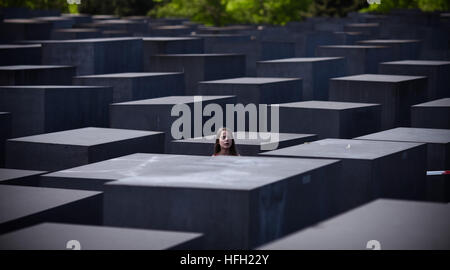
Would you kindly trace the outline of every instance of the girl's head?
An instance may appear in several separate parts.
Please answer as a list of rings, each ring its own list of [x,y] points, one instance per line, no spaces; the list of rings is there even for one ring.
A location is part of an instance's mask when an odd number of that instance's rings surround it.
[[[236,147],[235,141],[233,137],[233,135],[231,131],[225,128],[220,128],[218,131],[214,148],[214,155],[215,155],[219,154],[222,150],[222,153],[225,152],[229,154],[229,155],[233,155],[237,156],[238,154]]]

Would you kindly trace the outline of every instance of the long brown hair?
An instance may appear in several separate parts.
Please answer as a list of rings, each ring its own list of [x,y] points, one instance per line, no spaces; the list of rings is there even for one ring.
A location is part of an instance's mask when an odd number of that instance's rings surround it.
[[[228,130],[225,128],[220,128],[216,136],[216,139],[214,147],[214,155],[216,155],[221,152],[221,147],[219,141],[221,139],[219,139],[223,131],[225,131],[230,132],[232,139],[232,143],[230,147],[230,155],[237,156],[239,156],[235,142],[232,132]]]

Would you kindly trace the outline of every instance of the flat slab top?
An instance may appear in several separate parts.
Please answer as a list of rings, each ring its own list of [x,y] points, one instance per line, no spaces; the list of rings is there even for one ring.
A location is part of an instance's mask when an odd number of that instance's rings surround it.
[[[161,57],[178,57],[182,58],[197,57],[218,57],[237,56],[244,56],[244,54],[229,53],[225,53],[219,54],[210,53],[208,54],[158,54],[154,56]]]
[[[359,137],[355,139],[371,140],[392,141],[414,142],[421,143],[427,143],[446,144],[450,142],[450,129],[438,129],[416,128],[396,128],[388,130]]]
[[[242,78],[222,79],[223,80],[204,81],[199,83],[204,84],[233,84],[254,85],[258,85],[275,83],[279,83],[293,81],[300,81],[300,79],[298,78],[281,78],[259,77],[240,77]]]
[[[318,46],[321,48],[327,48],[344,49],[372,49],[389,48],[386,46],[368,45],[325,45],[323,46]]]
[[[15,70],[13,71],[20,70],[30,70],[49,69],[54,69],[67,68],[71,68],[74,66],[62,65],[16,65],[12,66],[0,66],[0,71],[5,70],[3,71],[11,70]]]
[[[10,169],[0,168],[0,181],[12,180],[14,179],[31,176],[43,174],[46,172],[44,171],[40,171],[24,170]]]
[[[450,65],[450,61],[446,61],[418,60],[401,60],[403,61],[398,61],[384,62],[380,64],[387,65],[416,65],[435,66],[446,65]]]
[[[3,45],[4,44],[0,45],[0,49],[15,49],[32,48],[40,48],[43,46],[39,44],[25,45],[7,45],[9,44]]]
[[[0,112],[0,116],[9,116],[12,114],[9,112]]]
[[[346,24],[346,26],[357,27],[378,27],[379,25],[379,23],[348,23],[350,24]]]
[[[390,249],[406,250],[411,249],[450,249],[450,207],[446,204],[422,202],[379,199],[309,228],[302,230],[258,248],[264,250],[293,249],[356,250],[362,250],[367,249],[367,243],[371,240],[378,240],[381,250]]]
[[[69,28],[67,29],[57,29],[53,30],[56,32],[60,32],[77,33],[94,32],[99,32],[101,31],[97,29],[85,28]]]
[[[181,104],[185,104],[203,101],[210,101],[217,100],[235,97],[233,96],[167,96],[169,97],[165,97],[155,98],[142,100],[132,101],[119,103],[115,103],[112,105],[166,105]]]
[[[145,37],[147,38],[143,38],[144,43],[146,41],[166,42],[167,41],[182,41],[197,40],[201,40],[201,38],[189,37]]]
[[[107,183],[112,185],[143,186],[174,187],[182,187],[216,189],[243,190],[250,190],[291,177],[335,163],[340,161],[325,159],[294,159],[261,157],[231,156],[202,156],[155,154],[134,154],[126,156],[53,173],[44,176],[65,178],[119,180]]]
[[[74,78],[130,78],[147,77],[151,77],[168,75],[183,74],[182,72],[135,72],[133,73],[120,73],[106,74],[94,75],[78,76]]]
[[[123,37],[119,37],[115,38],[97,38],[81,39],[61,40],[49,40],[39,41],[39,43],[51,44],[54,43],[99,43],[106,42],[125,41],[141,41],[142,39],[143,38]]]
[[[358,43],[371,44],[384,44],[405,43],[416,43],[420,42],[420,40],[406,39],[375,39],[373,40],[366,40],[358,41]]]
[[[5,185],[0,185],[0,223],[3,223],[14,220],[41,212],[80,200],[101,194],[100,192],[73,190],[46,188]]]
[[[86,86],[66,85],[32,85],[28,86],[24,85],[25,86],[0,86],[0,89],[21,89],[21,90],[25,89],[34,90],[38,89],[45,90],[52,90],[57,89],[55,90],[62,89],[87,89],[104,88],[108,88],[108,86]]]
[[[233,136],[239,149],[239,145],[257,145],[268,144],[282,141],[286,141],[298,139],[309,138],[313,138],[317,135],[313,134],[302,134],[280,133],[256,132],[233,132]],[[199,137],[179,140],[175,140],[172,142],[181,143],[195,143],[214,144],[216,139],[216,135],[208,135],[210,136]],[[274,140],[277,138],[279,140]]]
[[[265,61],[261,61],[258,63],[305,63],[312,62],[329,61],[341,59],[345,59],[342,57],[305,57],[301,58],[290,58],[273,60]]]
[[[33,19],[5,19],[4,18],[3,23],[12,24],[44,24],[48,22],[46,22],[41,20]]]
[[[450,107],[450,98],[442,98],[444,99],[440,99],[432,101],[419,104],[412,106],[415,107]]]
[[[313,109],[334,110],[343,110],[359,108],[364,107],[369,107],[380,106],[379,104],[365,103],[338,102],[330,101],[302,101],[304,102],[299,102],[285,103],[272,105],[270,106],[275,106],[293,108],[302,108]]]
[[[333,78],[330,80],[335,80],[354,81],[358,81],[377,82],[387,82],[391,83],[398,82],[402,82],[427,78],[424,76],[416,76],[396,75],[374,74],[363,74],[359,75],[347,76],[343,77]]]
[[[0,249],[7,250],[65,250],[67,241],[75,239],[81,244],[81,250],[163,250],[175,247],[185,242],[193,240],[202,236],[202,234],[196,233],[154,230],[135,229],[100,226],[95,226],[55,223],[43,223],[5,234],[0,237]]]
[[[376,141],[343,139],[325,139],[304,144],[288,147],[260,154],[261,155],[278,156],[322,158],[345,159],[355,159],[372,160],[413,148],[423,144],[419,143],[401,142]]]
[[[148,136],[162,133],[163,132],[145,131],[134,130],[88,127],[90,128],[83,128],[58,132],[50,133],[18,138],[11,139],[7,141],[39,143],[68,145],[90,146],[120,141]]]

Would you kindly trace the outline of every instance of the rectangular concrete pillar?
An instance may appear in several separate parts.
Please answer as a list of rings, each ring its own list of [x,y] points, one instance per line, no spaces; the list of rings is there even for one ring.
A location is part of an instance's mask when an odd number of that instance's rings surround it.
[[[450,97],[441,99],[415,105],[411,107],[411,126],[414,127],[427,128],[450,129]]]
[[[354,102],[366,102],[382,104],[381,115],[381,126],[382,130],[402,126],[410,126],[410,106],[424,101],[427,87],[427,78],[418,76],[383,75],[373,74],[362,74],[353,76],[334,78],[330,80],[330,86],[329,99],[333,101]]]
[[[0,45],[0,66],[25,65],[41,65],[41,45],[37,44],[35,45]]]
[[[262,61],[257,63],[257,77],[273,77],[296,78],[301,78],[303,82],[303,87],[302,100],[328,100],[329,78],[338,77],[347,75],[346,70],[346,61],[344,58],[336,57],[309,57],[305,58],[291,58],[267,61]]]
[[[81,39],[86,39],[99,38],[103,35],[102,34],[98,29],[80,28],[70,28],[66,29],[57,29],[53,30],[51,39],[56,40],[62,40]]]
[[[110,87],[84,86],[44,86],[10,86],[0,87],[0,110],[11,112],[14,117],[12,119],[12,137],[18,137],[84,127],[88,126],[107,127],[109,116],[108,106],[112,101],[112,90]]]
[[[5,163],[5,150],[6,140],[10,138],[11,136],[11,113],[7,112],[0,112],[0,128],[1,126],[0,133],[0,167],[3,167]]]
[[[98,128],[84,128],[78,129],[18,138],[7,140],[6,151],[7,151],[6,162],[7,168],[52,171],[60,170],[70,168],[113,158],[138,152],[157,153],[164,153],[164,134],[160,132],[156,132],[129,130]]]
[[[0,234],[2,234],[44,222],[64,222],[80,224],[88,224],[101,225],[103,193],[99,192],[89,191],[71,190],[31,187],[4,185],[0,185]]]
[[[31,186],[40,186],[39,181],[39,177],[47,172],[43,171],[23,170],[12,169],[0,168],[0,185],[8,185]]]
[[[406,60],[419,59],[420,55],[421,45],[421,40],[393,39],[376,39],[372,40],[365,40],[359,41],[356,43],[363,45],[385,46],[392,47],[392,60]],[[390,72],[386,74],[391,74]]]
[[[184,73],[143,73],[119,73],[96,75],[91,75],[74,77],[73,82],[74,85],[81,85],[90,86],[94,85],[99,86],[109,86],[113,88],[113,102],[122,102],[136,100],[153,98],[167,96],[180,95],[184,95],[185,91],[184,82]]]
[[[70,85],[72,78],[76,73],[76,69],[74,66],[48,65],[15,65],[13,66],[0,66],[0,85],[6,86],[7,85]]]
[[[379,104],[359,103],[336,102],[326,101],[306,101],[304,102],[299,102],[279,104],[280,132],[291,133],[308,133],[317,134],[319,138],[352,138],[356,136],[367,134],[381,130],[381,107]]]

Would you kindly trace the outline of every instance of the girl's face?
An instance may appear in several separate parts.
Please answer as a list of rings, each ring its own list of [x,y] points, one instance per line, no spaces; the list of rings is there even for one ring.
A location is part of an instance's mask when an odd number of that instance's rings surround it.
[[[229,131],[224,130],[224,131],[221,132],[219,139],[219,143],[221,147],[221,148],[225,149],[229,149],[231,147],[232,143],[232,137]]]

